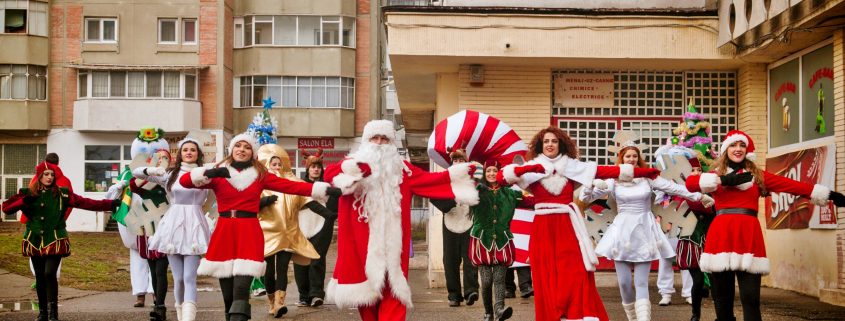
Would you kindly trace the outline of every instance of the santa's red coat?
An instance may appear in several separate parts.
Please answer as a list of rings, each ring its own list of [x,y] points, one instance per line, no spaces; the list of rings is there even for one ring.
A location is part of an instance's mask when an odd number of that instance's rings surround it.
[[[435,199],[454,199],[460,203],[471,204],[477,203],[477,193],[474,188],[466,166],[452,166],[448,172],[429,173],[407,162],[402,181],[398,187],[401,197],[401,216],[385,215],[381,213],[369,213],[368,220],[359,219],[360,210],[352,205],[355,200],[354,192],[357,182],[364,178],[355,161],[348,159],[341,163],[327,167],[325,171],[325,180],[344,190],[344,195],[339,198],[338,209],[338,253],[336,266],[327,290],[327,299],[341,308],[372,306],[381,300],[384,286],[388,282],[394,296],[407,307],[411,307],[411,292],[407,280],[411,236],[410,232],[411,206],[412,194]]]
[[[733,187],[720,186],[717,182],[718,175],[711,173],[706,173],[699,176],[690,176],[685,183],[691,192],[700,192],[709,193],[715,201],[715,208],[718,214],[709,227],[704,248],[699,264],[703,272],[742,271],[758,274],[768,274],[770,270],[769,260],[766,255],[765,243],[759,221],[756,215],[743,214],[737,212],[746,211],[758,212],[758,200],[762,196],[758,185],[752,182]],[[820,204],[826,203],[829,195],[829,189],[821,185],[811,185],[763,171],[763,184],[768,192],[783,192],[810,198],[813,203]]]

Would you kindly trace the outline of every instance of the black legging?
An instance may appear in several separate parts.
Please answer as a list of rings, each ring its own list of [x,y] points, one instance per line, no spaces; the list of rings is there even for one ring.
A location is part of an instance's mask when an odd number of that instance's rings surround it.
[[[288,280],[287,272],[288,270],[288,266],[292,256],[292,252],[280,251],[270,256],[265,257],[266,266],[265,275],[265,287],[269,295],[278,291],[286,291]]]
[[[701,306],[702,298],[704,291],[704,273],[699,269],[692,269],[692,268],[688,270],[692,278],[691,298],[692,302],[692,315],[700,317],[701,315]]]
[[[735,293],[734,287],[735,281],[735,277],[738,282],[740,294],[740,299],[743,309],[743,320],[748,321],[761,321],[760,302],[760,297],[761,275],[738,271],[725,271],[727,272],[712,273],[711,276],[712,293],[718,321],[730,321],[735,320],[733,308]]]
[[[154,293],[155,295],[155,300],[154,304],[159,306],[164,305],[165,298],[167,293],[168,283],[167,275],[168,263],[169,263],[166,257],[156,259],[147,259],[151,274]]]
[[[237,300],[242,300],[249,301],[250,287],[253,277],[251,276],[244,276],[238,275],[227,278],[220,278],[219,281],[221,287],[225,308],[224,312],[228,314],[233,302]]]
[[[48,256],[36,256],[30,257],[35,274],[36,282],[36,290],[39,303],[39,306],[46,308],[48,303],[54,303],[58,301],[58,287],[57,274],[62,257],[57,255],[52,255]]]

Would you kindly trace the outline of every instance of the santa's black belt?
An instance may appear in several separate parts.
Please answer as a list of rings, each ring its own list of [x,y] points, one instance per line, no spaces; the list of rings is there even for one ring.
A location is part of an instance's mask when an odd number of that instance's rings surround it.
[[[220,218],[221,217],[228,218],[255,218],[257,217],[257,213],[244,211],[234,210],[229,210],[231,211],[227,211],[219,213]]]
[[[756,217],[757,215],[757,210],[754,210],[746,208],[725,208],[718,210],[716,214],[718,215],[729,214],[736,214],[747,215]]]

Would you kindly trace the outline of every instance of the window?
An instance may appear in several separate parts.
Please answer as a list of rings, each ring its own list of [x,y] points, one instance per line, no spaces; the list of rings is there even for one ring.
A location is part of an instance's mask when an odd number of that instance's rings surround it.
[[[255,45],[278,46],[339,46],[354,47],[354,33],[355,19],[350,17],[334,16],[247,16],[235,19],[235,48],[247,47]]]
[[[0,99],[31,100],[46,100],[47,86],[47,69],[45,66],[29,65],[20,65],[0,64]]]
[[[99,71],[80,70],[78,76],[78,92],[79,98],[158,98],[181,99],[196,99],[198,82],[196,71]]]
[[[84,174],[85,175],[84,188],[84,192],[106,192],[108,187],[117,182],[118,175],[131,161],[129,145],[89,145],[84,148],[85,157]]]
[[[117,18],[85,18],[85,41],[92,43],[116,43],[118,38],[117,23]]]
[[[262,106],[262,100],[270,96],[283,107],[342,108],[354,108],[354,79],[345,77],[305,77],[283,76],[245,76],[240,78],[240,107]]]
[[[0,0],[0,34],[4,33],[11,34],[29,34],[34,35],[47,36],[48,23],[47,14],[48,3],[43,2],[18,0]]]
[[[183,44],[197,44],[197,19],[182,19],[182,38]]]
[[[158,43],[169,44],[173,44],[177,43],[177,19],[159,19],[159,32]]]

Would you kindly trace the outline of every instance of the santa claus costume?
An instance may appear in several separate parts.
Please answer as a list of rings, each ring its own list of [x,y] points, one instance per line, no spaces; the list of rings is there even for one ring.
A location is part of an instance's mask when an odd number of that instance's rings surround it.
[[[761,276],[769,273],[770,266],[766,253],[763,235],[757,215],[759,198],[770,192],[784,192],[810,199],[813,204],[824,207],[831,199],[837,207],[845,206],[845,196],[818,184],[814,185],[803,183],[758,169],[753,162],[754,144],[751,138],[740,130],[731,130],[726,136],[720,148],[720,156],[714,164],[714,169],[709,173],[689,177],[686,183],[690,191],[698,191],[711,194],[715,201],[716,216],[709,228],[699,264],[701,271],[711,273],[712,293],[718,321],[735,320],[733,313],[734,289],[734,278],[738,280],[744,320],[749,321],[761,320],[760,309],[760,288]]]
[[[636,177],[645,176],[656,177],[659,171],[649,168],[638,168],[625,164],[618,166],[599,166],[591,162],[583,162],[577,159],[577,147],[565,132],[554,126],[542,130],[532,139],[528,156],[533,159],[523,165],[513,164],[506,166],[499,173],[500,184],[517,184],[534,195],[535,205],[535,215],[529,243],[529,261],[532,267],[535,296],[535,321],[577,320],[606,321],[608,317],[595,285],[594,271],[598,261],[581,212],[573,202],[573,193],[578,183],[590,187],[596,178],[615,178],[627,182]]]
[[[215,194],[220,215],[210,240],[207,253],[200,263],[198,274],[219,278],[223,294],[228,321],[248,320],[251,316],[249,301],[249,286],[252,278],[262,276],[265,270],[264,253],[264,237],[257,217],[261,193],[266,189],[291,194],[324,198],[330,187],[325,183],[312,184],[287,180],[268,173],[265,167],[256,161],[258,153],[253,148],[256,144],[255,139],[247,134],[241,134],[234,137],[229,144],[229,156],[214,168],[198,167],[180,177],[180,184],[187,188],[211,189]]]
[[[406,308],[412,306],[411,291],[407,281],[410,243],[410,209],[412,194],[437,199],[454,199],[459,203],[472,205],[478,202],[478,196],[469,173],[471,166],[465,163],[452,166],[446,172],[430,173],[420,169],[401,158],[394,143],[395,131],[392,122],[384,120],[373,120],[365,126],[360,147],[339,164],[326,168],[325,179],[345,192],[340,198],[338,208],[338,255],[333,277],[328,286],[327,299],[341,308],[357,307],[363,321],[378,320],[384,321],[405,320]]]

